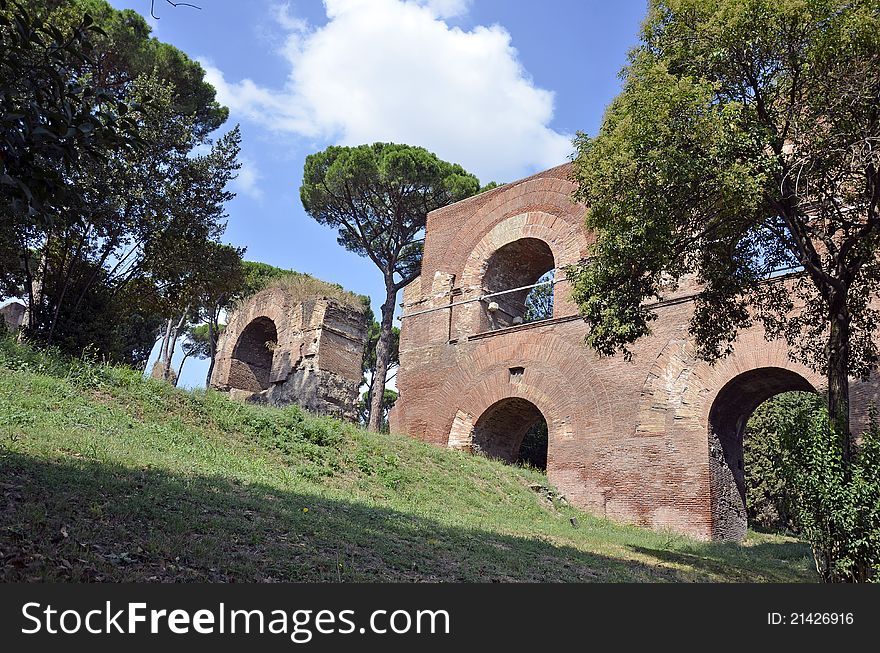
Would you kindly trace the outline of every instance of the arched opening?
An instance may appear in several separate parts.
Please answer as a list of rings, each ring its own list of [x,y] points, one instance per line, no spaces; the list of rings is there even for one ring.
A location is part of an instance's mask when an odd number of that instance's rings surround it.
[[[273,359],[273,352],[277,344],[277,332],[275,324],[270,318],[260,317],[250,322],[240,335],[233,350],[229,380],[230,387],[257,393],[268,389],[269,385]]]
[[[474,425],[472,443],[474,449],[492,458],[496,458],[512,464],[527,464],[540,469],[546,469],[547,463],[548,433],[547,422],[540,410],[532,403],[522,398],[512,397],[495,403],[487,409]]]
[[[533,288],[527,288],[541,281],[552,281],[555,268],[554,255],[548,244],[542,240],[531,238],[523,238],[507,244],[495,251],[486,263],[482,284],[482,295],[493,295],[484,301],[481,323],[481,331],[506,328],[526,322],[547,319],[553,315],[553,287],[552,283]]]
[[[792,391],[815,392],[815,388],[800,374],[783,368],[767,367],[744,372],[727,383],[717,394],[709,413],[709,442],[710,486],[713,524],[713,539],[739,541],[745,536],[748,524],[746,505],[744,438],[747,422],[758,406],[776,395]]]

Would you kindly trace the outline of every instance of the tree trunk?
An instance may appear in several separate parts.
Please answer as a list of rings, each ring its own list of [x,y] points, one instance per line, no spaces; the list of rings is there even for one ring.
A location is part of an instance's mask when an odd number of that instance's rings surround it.
[[[164,379],[171,382],[172,363],[174,352],[176,348],[176,344],[186,320],[186,313],[189,309],[188,305],[184,312],[180,317],[176,325],[172,326],[172,318],[169,318],[168,328],[166,331],[166,337],[168,341],[165,344],[165,356],[162,360],[164,367]]]
[[[386,289],[386,299],[381,308],[381,319],[379,337],[376,352],[376,365],[374,377],[371,386],[370,409],[369,423],[368,427],[370,431],[377,432],[381,430],[383,419],[383,408],[384,394],[388,365],[391,351],[392,325],[397,294],[397,289],[394,282],[393,277],[386,277],[385,281]]]
[[[173,318],[168,318],[165,331],[160,348],[158,359],[163,365],[167,360],[168,347],[171,337],[171,331],[173,323]]]
[[[370,380],[367,392],[365,413],[365,424],[369,424],[370,417],[372,409],[373,385],[373,381],[375,378],[375,365],[372,370],[369,371],[370,376],[369,377]],[[378,340],[377,345],[378,347]]]
[[[850,431],[849,406],[849,384],[848,375],[850,363],[850,317],[844,300],[831,303],[830,330],[828,348],[828,367],[827,371],[829,420],[841,442],[844,464],[848,467],[852,457],[852,439]]]
[[[176,347],[176,345],[185,322],[186,315],[185,313],[180,316],[180,318],[172,331],[169,347],[167,353],[168,358],[167,363],[170,367]]]
[[[215,364],[216,352],[216,346],[214,332],[214,325],[213,321],[209,319],[208,322],[208,338],[209,344],[210,360],[205,383],[205,387],[210,389],[211,378]]]
[[[185,352],[180,363],[178,371],[176,376],[173,380],[174,387],[177,387],[186,359],[187,360],[188,356]]]

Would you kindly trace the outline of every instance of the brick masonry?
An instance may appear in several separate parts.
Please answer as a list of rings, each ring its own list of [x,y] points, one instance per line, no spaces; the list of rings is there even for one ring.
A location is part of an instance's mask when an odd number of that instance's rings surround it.
[[[366,324],[363,310],[346,305],[334,299],[314,297],[298,301],[283,288],[276,287],[259,292],[242,304],[230,318],[219,345],[210,386],[244,400],[282,406],[295,403],[315,413],[335,416],[351,421],[356,420],[358,395],[362,379],[362,359],[366,336]]]
[[[592,239],[583,226],[584,207],[571,202],[570,163],[433,212],[428,217],[422,275],[405,289],[398,382],[401,395],[391,415],[391,429],[440,446],[468,450],[478,449],[505,460],[514,459],[523,434],[542,414],[548,425],[548,477],[571,502],[594,513],[625,522],[687,534],[702,539],[740,540],[746,527],[742,495],[742,430],[751,412],[768,397],[789,390],[822,390],[824,381],[807,368],[790,361],[784,343],[766,341],[758,327],[740,334],[734,353],[712,367],[697,359],[686,331],[693,307],[686,297],[695,287],[684,280],[678,291],[659,307],[651,334],[636,344],[631,362],[618,357],[599,357],[584,345],[586,330],[564,282],[556,286],[553,319],[513,327],[488,314],[486,300],[461,303],[493,291],[534,283],[546,271],[548,250],[557,270],[586,256]],[[872,382],[852,384],[854,427],[863,426],[868,403],[878,397],[878,385]],[[418,311],[453,305],[447,309],[406,317]]]

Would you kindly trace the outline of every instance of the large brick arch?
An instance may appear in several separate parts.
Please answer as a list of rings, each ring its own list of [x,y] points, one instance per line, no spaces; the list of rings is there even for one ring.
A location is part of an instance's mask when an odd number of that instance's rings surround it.
[[[230,373],[227,382],[229,387],[254,393],[259,393],[268,389],[274,360],[273,349],[269,343],[277,343],[278,334],[275,322],[267,317],[259,316],[254,319],[241,331],[233,347]]]
[[[512,217],[533,212],[541,212],[576,230],[578,239],[583,239],[581,255],[586,256],[589,235],[582,229],[584,207],[572,203],[570,198],[575,186],[569,179],[571,164],[537,174],[531,178],[505,185],[455,205],[440,210],[429,215],[427,229],[433,233],[440,233],[449,228],[437,242],[438,248],[426,249],[422,275],[431,278],[437,270],[462,270],[474,244],[478,243],[500,223]]]
[[[463,266],[460,284],[463,288],[478,287],[485,271],[486,263],[494,253],[503,247],[521,239],[532,238],[545,242],[553,253],[557,268],[576,263],[584,256],[587,245],[582,229],[544,211],[532,211],[508,217],[498,223],[480,239],[470,252]]]
[[[569,297],[570,287],[559,275],[559,271],[566,266],[576,263],[583,257],[588,245],[582,229],[545,211],[536,210],[507,217],[494,225],[473,247],[464,261],[462,271],[457,280],[456,287],[462,298],[476,298],[485,291],[483,282],[489,263],[496,254],[504,248],[527,239],[532,239],[543,242],[552,252],[556,276],[560,282],[554,287],[555,295],[554,316],[568,315],[576,310]],[[477,333],[483,329],[481,315],[484,308],[476,302],[458,309],[455,316],[456,327],[459,334]]]
[[[741,333],[732,354],[713,364],[698,359],[693,343],[686,334],[686,325],[680,325],[677,334],[668,341],[648,373],[640,398],[639,410],[632,433],[636,437],[662,436],[668,439],[697,441],[705,437],[708,457],[707,481],[710,504],[711,534],[714,539],[738,541],[745,536],[747,525],[744,488],[743,453],[743,436],[746,421],[760,404],[775,395],[789,391],[824,391],[824,379],[808,368],[791,360],[787,346],[781,341],[768,341],[758,328]]]
[[[236,348],[249,327],[264,320],[271,322],[275,330],[278,348],[283,351],[291,332],[291,306],[286,294],[273,288],[259,292],[245,305],[231,315],[217,351],[215,367],[212,377],[213,384],[226,388],[234,388],[252,391],[259,391],[238,380],[245,371],[239,363],[236,354]],[[286,358],[282,356],[272,356],[272,362],[266,382],[275,382],[284,372]]]
[[[687,324],[678,326],[676,335],[668,340],[651,367],[644,382],[639,400],[639,408],[632,432],[636,436],[661,435],[675,430],[684,432],[704,429],[709,420],[709,413],[721,389],[737,376],[755,369],[785,369],[804,378],[818,391],[824,391],[824,379],[808,368],[791,360],[786,345],[781,341],[767,341],[762,330],[756,328],[742,333],[736,343],[734,352],[714,364],[698,359],[692,340],[686,335]]]
[[[432,402],[438,409],[434,414],[434,435],[427,438],[441,445],[466,450],[470,448],[473,428],[488,409],[505,399],[520,398],[532,403],[539,409],[548,425],[547,477],[573,501],[597,494],[599,482],[592,477],[596,469],[576,462],[586,449],[601,448],[596,443],[613,435],[615,423],[610,401],[602,380],[590,365],[583,365],[582,350],[568,341],[547,333],[536,339],[530,329],[524,329],[519,337],[508,337],[502,345],[493,341],[493,337],[486,338],[474,352],[467,365],[451,372],[432,393]],[[522,371],[515,376],[511,370]]]

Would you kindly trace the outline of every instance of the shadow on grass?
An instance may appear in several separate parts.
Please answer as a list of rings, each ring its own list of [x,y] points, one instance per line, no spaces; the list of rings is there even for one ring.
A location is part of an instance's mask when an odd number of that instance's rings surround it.
[[[444,525],[430,519],[358,503],[281,490],[267,485],[246,485],[220,477],[174,475],[158,469],[135,469],[78,458],[51,461],[0,450],[0,578],[4,581],[294,581],[298,582],[403,581],[670,581],[706,578],[699,560],[686,562],[699,570],[685,575],[676,570],[594,554],[533,539]],[[650,551],[657,560],[673,560],[669,551]]]
[[[701,544],[698,551],[686,546],[676,549],[661,549],[636,546],[630,547],[633,551],[672,564],[690,566],[719,574],[730,575],[730,568],[742,569],[741,581],[762,580],[772,582],[790,582],[796,580],[804,582],[817,582],[818,578],[812,567],[812,555],[809,545],[796,541],[781,541],[760,543],[744,546],[739,544],[722,542]]]

